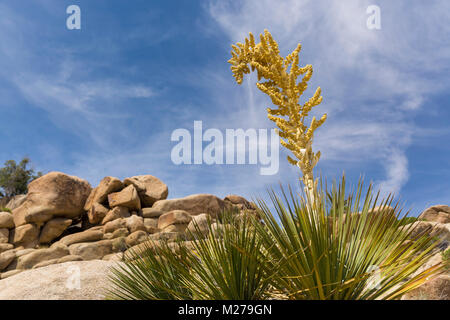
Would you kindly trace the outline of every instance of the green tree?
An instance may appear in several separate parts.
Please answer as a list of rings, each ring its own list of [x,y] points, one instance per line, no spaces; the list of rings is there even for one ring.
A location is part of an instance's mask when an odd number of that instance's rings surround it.
[[[10,160],[6,161],[3,168],[0,168],[0,189],[1,187],[0,195],[6,197],[11,197],[19,194],[23,194],[27,192],[28,183],[37,178],[42,176],[42,172],[35,173],[34,169],[26,167],[30,164],[30,158],[24,157],[19,164],[14,160]]]

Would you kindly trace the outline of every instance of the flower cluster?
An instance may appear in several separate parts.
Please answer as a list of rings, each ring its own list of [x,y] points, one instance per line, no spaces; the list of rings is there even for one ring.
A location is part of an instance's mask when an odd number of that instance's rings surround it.
[[[299,53],[301,49],[300,43],[293,52],[284,58],[280,54],[278,44],[266,29],[260,36],[260,43],[256,44],[253,34],[249,33],[249,38],[245,38],[245,43],[239,43],[232,45],[231,58],[228,62],[232,65],[231,69],[238,84],[242,83],[244,75],[256,70],[258,79],[257,87],[271,98],[272,102],[277,108],[268,108],[268,118],[274,122],[279,128],[278,132],[282,145],[292,152],[296,159],[288,156],[288,161],[302,170],[304,184],[311,190],[318,183],[313,181],[313,170],[320,157],[320,151],[314,153],[311,148],[314,131],[325,122],[328,115],[324,114],[318,121],[314,116],[309,127],[304,124],[305,119],[313,107],[318,105],[322,102],[321,89],[317,88],[315,93],[305,104],[300,104],[300,98],[306,89],[313,72],[312,66],[299,67]],[[301,81],[297,80],[302,75]]]

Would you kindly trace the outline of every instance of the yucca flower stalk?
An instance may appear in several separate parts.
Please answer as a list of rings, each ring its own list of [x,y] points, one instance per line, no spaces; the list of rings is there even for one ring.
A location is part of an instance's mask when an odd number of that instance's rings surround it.
[[[325,114],[318,120],[313,116],[309,127],[304,124],[311,109],[322,102],[321,87],[317,88],[313,96],[304,103],[300,103],[300,98],[308,86],[308,82],[312,78],[313,69],[310,64],[299,68],[299,53],[301,49],[301,44],[290,54],[284,58],[280,54],[278,44],[266,29],[260,36],[260,42],[256,43],[253,34],[249,32],[249,37],[245,39],[244,43],[235,43],[231,52],[232,57],[229,61],[234,78],[238,84],[242,83],[244,75],[256,70],[258,79],[257,87],[271,98],[272,103],[278,108],[267,108],[268,118],[276,124],[279,129],[280,143],[294,155],[295,159],[289,156],[287,158],[290,163],[300,168],[303,175],[302,179],[311,200],[314,195],[314,190],[317,186],[317,180],[314,181],[313,170],[320,158],[321,152],[313,153],[312,144],[315,130],[325,122],[327,115]]]

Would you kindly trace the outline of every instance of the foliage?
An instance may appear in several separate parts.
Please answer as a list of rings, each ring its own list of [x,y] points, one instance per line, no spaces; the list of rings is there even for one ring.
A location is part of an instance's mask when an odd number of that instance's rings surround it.
[[[4,207],[0,207],[0,212],[7,212],[12,213],[12,210],[8,208]]]
[[[450,270],[450,248],[448,249],[443,252],[442,253],[442,259],[444,263],[446,270]]]
[[[440,265],[433,266],[417,275],[412,276],[432,255],[437,242],[425,234],[421,234],[412,241],[405,241],[411,237],[412,227],[399,228],[401,223],[396,219],[400,213],[396,205],[394,209],[397,214],[388,214],[387,206],[392,204],[392,199],[389,195],[386,200],[381,201],[379,213],[371,213],[376,206],[379,195],[374,196],[370,185],[362,203],[362,181],[358,185],[356,193],[345,197],[345,176],[339,187],[333,186],[331,201],[327,202],[324,193],[315,191],[313,202],[308,195],[296,196],[290,188],[288,194],[282,189],[281,198],[274,191],[270,191],[271,201],[278,215],[278,219],[274,217],[264,201],[258,200],[265,226],[258,229],[272,258],[280,263],[273,284],[275,289],[293,299],[396,299],[405,293],[421,285],[426,279],[438,273],[441,269]],[[361,204],[363,209],[357,214],[351,213],[359,211]]]
[[[420,220],[416,217],[404,217],[400,219],[399,220],[400,225],[407,225],[413,223],[417,221],[418,221]]]
[[[254,229],[255,218],[245,219],[236,224],[230,212],[224,212],[222,219],[225,227],[220,230],[220,236],[208,236],[202,240],[200,228],[196,225],[196,230],[189,235],[196,240],[190,242],[190,248],[185,242],[171,243],[164,243],[159,247],[151,246],[148,242],[141,251],[132,251],[125,261],[125,266],[113,269],[113,282],[116,288],[111,290],[110,298],[117,299],[202,299],[225,300],[260,300],[268,297],[269,293],[268,288],[270,281],[270,277],[276,270],[268,258],[262,246],[262,241]],[[215,233],[209,220],[209,228],[210,234]]]
[[[27,167],[30,162],[29,158],[24,157],[18,165],[15,160],[10,160],[6,161],[3,168],[0,168],[0,188],[4,191],[0,193],[3,197],[11,197],[20,194],[26,193],[28,183],[37,178],[43,175],[41,172],[35,173],[33,169],[28,169]]]
[[[115,288],[111,290],[111,299],[229,299],[240,300],[276,298],[303,299],[396,299],[442,271],[442,265],[436,265],[417,275],[413,274],[431,257],[438,242],[425,234],[421,234],[412,241],[408,241],[413,230],[410,226],[402,226],[398,218],[401,211],[394,205],[395,215],[385,209],[393,203],[391,197],[381,201],[380,211],[374,211],[380,194],[374,195],[370,185],[363,201],[362,181],[358,186],[356,193],[345,197],[345,177],[339,187],[333,186],[329,202],[324,193],[315,191],[314,202],[308,204],[308,193],[296,196],[290,188],[287,194],[281,188],[281,197],[271,190],[270,197],[278,216],[274,216],[264,201],[258,201],[263,219],[262,223],[250,217],[238,224],[232,221],[229,214],[224,214],[222,233],[217,233],[209,223],[210,234],[216,235],[200,239],[200,229],[191,235],[196,241],[172,243],[166,243],[159,247],[147,242],[142,250],[134,250],[127,258],[124,266],[113,268]],[[352,215],[362,206],[360,213]]]
[[[253,34],[249,33],[249,38],[245,38],[245,44],[239,43],[232,45],[231,58],[228,62],[232,65],[231,69],[238,85],[242,83],[244,75],[250,73],[249,64],[252,72],[256,69],[259,82],[264,77],[267,81],[257,83],[257,87],[271,98],[273,104],[279,108],[274,109],[268,108],[268,118],[277,124],[279,129],[280,143],[286,148],[292,152],[296,159],[287,156],[289,163],[298,166],[303,174],[303,181],[311,191],[315,187],[313,177],[313,170],[320,157],[320,150],[316,154],[312,150],[313,132],[326,121],[327,115],[323,115],[319,121],[313,116],[309,129],[304,123],[306,118],[313,107],[318,105],[322,102],[321,89],[317,88],[315,93],[304,105],[299,102],[301,96],[307,88],[307,83],[311,79],[313,70],[311,65],[299,68],[299,61],[300,43],[292,53],[284,58],[280,55],[280,51],[277,43],[266,29],[260,36],[260,43],[256,44]],[[300,76],[304,77],[298,82]]]

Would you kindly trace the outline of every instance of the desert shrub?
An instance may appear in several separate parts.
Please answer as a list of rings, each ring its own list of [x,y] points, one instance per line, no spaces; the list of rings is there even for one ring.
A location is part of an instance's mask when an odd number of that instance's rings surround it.
[[[264,201],[259,201],[265,226],[258,229],[272,259],[278,262],[279,267],[272,283],[273,288],[291,299],[398,299],[405,293],[421,285],[427,278],[439,273],[440,266],[434,266],[414,276],[413,275],[432,255],[437,242],[426,234],[420,234],[414,242],[406,242],[412,231],[412,227],[399,228],[400,222],[397,218],[400,214],[397,204],[394,207],[395,215],[370,213],[378,204],[382,209],[392,205],[392,196],[378,201],[379,194],[374,194],[370,185],[364,194],[361,181],[355,194],[345,195],[345,177],[339,186],[334,186],[331,196],[331,206],[324,192],[315,191],[313,201],[306,192],[297,196],[290,188],[286,193],[282,188],[279,196],[275,191],[270,192],[271,205],[275,208],[276,216]],[[359,211],[358,215],[351,214]]]
[[[370,211],[378,204],[382,209],[392,205],[392,196],[378,201],[379,194],[374,194],[370,185],[364,193],[360,182],[355,194],[345,195],[345,178],[339,186],[332,189],[330,203],[324,192],[315,191],[313,203],[307,201],[309,192],[297,195],[290,189],[286,193],[282,188],[279,196],[275,191],[270,191],[271,207],[261,200],[257,201],[261,211],[262,223],[254,218],[245,219],[236,225],[231,215],[224,214],[223,227],[220,236],[213,236],[210,222],[210,235],[203,240],[199,229],[189,236],[197,241],[165,243],[158,248],[151,242],[146,243],[140,251],[136,250],[126,257],[124,266],[114,267],[112,281],[114,286],[110,291],[110,299],[224,299],[243,300],[276,298],[293,299],[398,299],[405,293],[418,287],[441,270],[441,266],[433,266],[417,275],[413,274],[431,257],[438,242],[425,234],[419,235],[414,242],[406,242],[412,231],[412,227],[400,228],[401,223],[397,218],[401,213],[397,205],[393,206],[396,214],[374,214]],[[361,207],[358,215],[350,214]]]
[[[221,216],[225,227],[221,229],[220,237],[210,236],[204,238],[198,227],[190,234],[190,238],[198,240],[189,242],[190,246],[183,242],[162,243],[159,247],[152,246],[151,242],[145,243],[140,250],[133,250],[126,257],[124,266],[112,268],[113,274],[111,278],[113,286],[109,291],[108,297],[112,299],[189,299],[222,300],[261,300],[270,296],[269,286],[271,282],[271,277],[276,269],[267,255],[262,245],[262,241],[254,226],[257,222],[255,218],[243,219],[238,223],[234,223],[232,212],[226,212]],[[213,233],[211,221],[209,221],[209,232]]]

